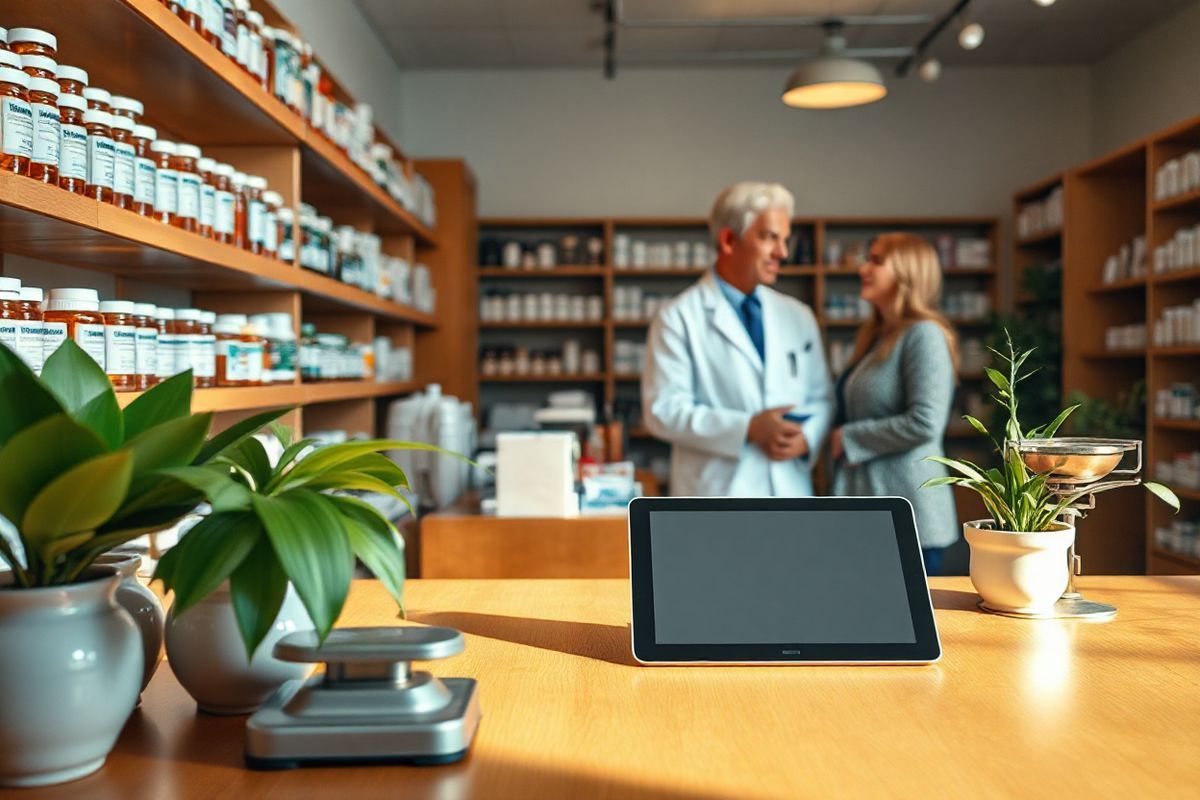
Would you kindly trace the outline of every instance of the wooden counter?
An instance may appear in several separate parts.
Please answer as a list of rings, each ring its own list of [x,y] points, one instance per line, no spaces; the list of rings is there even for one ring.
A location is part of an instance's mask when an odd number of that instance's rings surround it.
[[[628,523],[626,514],[569,518],[502,517],[480,513],[478,497],[469,492],[451,507],[422,517],[420,525],[419,560],[421,578],[628,578]]]
[[[436,675],[477,677],[484,715],[471,755],[460,764],[443,767],[332,768],[260,773],[242,767],[243,719],[200,716],[165,664],[160,668],[103,770],[84,780],[54,788],[10,793],[18,798],[371,798],[655,798],[944,797],[968,798],[1195,797],[1200,777],[1200,578],[1090,577],[1080,581],[1085,592],[1120,607],[1113,622],[1020,621],[979,613],[967,578],[933,579],[934,598],[945,654],[940,664],[924,667],[649,668],[631,664],[627,581],[411,581],[407,591],[411,619],[417,622],[457,627],[468,634],[465,654],[431,665]],[[352,591],[342,625],[389,625],[394,612],[377,584],[359,581]]]

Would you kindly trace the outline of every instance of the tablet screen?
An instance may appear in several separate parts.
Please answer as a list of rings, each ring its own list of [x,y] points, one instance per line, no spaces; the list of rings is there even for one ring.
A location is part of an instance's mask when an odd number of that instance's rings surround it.
[[[941,652],[911,504],[899,497],[844,497],[836,498],[637,498],[629,504],[633,655],[645,663],[927,663],[938,658]]]
[[[717,511],[651,511],[649,516],[655,610],[655,639],[660,644],[847,643],[909,643],[916,642],[891,512],[869,511]]]

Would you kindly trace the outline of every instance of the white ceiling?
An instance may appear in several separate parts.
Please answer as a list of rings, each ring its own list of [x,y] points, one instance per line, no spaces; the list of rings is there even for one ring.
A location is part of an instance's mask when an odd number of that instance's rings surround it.
[[[596,66],[600,70],[603,59],[604,16],[593,8],[593,0],[354,0],[402,69]],[[985,25],[985,41],[978,50],[968,53],[957,46],[953,28],[945,32],[931,51],[948,64],[1003,65],[1089,64],[1196,0],[1059,0],[1049,8],[1038,7],[1030,0],[972,0],[969,16]],[[768,27],[764,28],[684,29],[621,29],[618,34],[618,66],[651,63],[711,63],[712,54],[818,48],[824,35],[818,28]],[[647,0],[623,0],[626,19],[674,18],[777,17],[900,14],[939,15],[955,5],[952,0]],[[851,48],[912,46],[930,26],[848,28],[845,35]],[[772,63],[755,57],[740,63]]]

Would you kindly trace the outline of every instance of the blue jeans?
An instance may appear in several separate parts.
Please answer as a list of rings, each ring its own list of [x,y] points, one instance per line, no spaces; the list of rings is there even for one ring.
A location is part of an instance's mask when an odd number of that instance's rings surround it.
[[[927,549],[922,549],[922,555],[927,575],[931,577],[936,576],[940,574],[943,557],[945,548],[929,548]]]

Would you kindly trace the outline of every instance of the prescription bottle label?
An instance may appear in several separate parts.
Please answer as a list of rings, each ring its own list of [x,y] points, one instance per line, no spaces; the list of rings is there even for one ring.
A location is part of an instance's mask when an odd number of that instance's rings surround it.
[[[156,182],[154,207],[157,213],[177,213],[178,186],[176,171],[168,169],[158,169],[156,175]]]
[[[43,360],[50,357],[67,338],[67,326],[65,322],[43,322]]]
[[[115,150],[115,144],[111,138],[100,136],[88,136],[88,183],[92,185],[111,188],[114,186]]]
[[[260,201],[251,201],[248,205],[248,237],[251,242],[255,242],[261,244],[265,241],[265,227],[266,207],[264,203]]]
[[[191,363],[196,378],[213,378],[216,374],[216,337],[211,334],[196,335],[191,345]]]
[[[32,108],[34,121],[34,133],[32,161],[42,164],[57,165],[59,160],[60,142],[60,119],[59,112],[55,107],[43,104],[34,104]]]
[[[199,224],[204,227],[213,227],[215,214],[215,201],[216,191],[213,186],[206,184],[202,184],[200,188],[201,193],[200,197],[199,220]]]
[[[249,343],[243,342],[240,356],[245,362],[245,370],[246,380],[252,383],[260,383],[263,379],[264,346],[261,342],[255,343]]]
[[[40,373],[44,360],[44,331],[43,322],[36,320],[17,320],[16,347],[17,355],[36,373]]]
[[[2,126],[2,149],[5,154],[19,156],[32,157],[34,124],[32,110],[28,102],[19,98],[4,97],[0,108],[0,126]]]
[[[102,369],[106,369],[106,326],[102,324],[90,324],[76,323],[74,327],[74,335],[75,341]]]
[[[188,368],[185,351],[181,355],[182,343],[176,335],[170,334],[160,334],[158,338],[157,355],[157,376],[161,378],[168,378]]]
[[[72,125],[62,125],[61,132],[59,158],[59,172],[61,178],[70,178],[86,181],[88,176],[88,135],[85,127]]]
[[[157,375],[157,368],[158,332],[156,328],[146,327],[138,327],[136,331],[135,372],[139,375]]]
[[[131,143],[123,142],[115,142],[114,182],[113,187],[115,193],[123,195],[132,196],[134,191],[134,183],[135,177],[134,170],[135,148]]]
[[[180,172],[178,176],[178,206],[177,215],[184,218],[197,219],[199,215],[200,195],[200,187],[201,183],[200,176],[194,173]]]
[[[110,375],[132,375],[136,373],[136,327],[131,325],[104,325],[104,331],[106,372]]]
[[[136,157],[134,163],[134,183],[133,196],[135,202],[148,204],[152,206],[155,204],[155,178],[156,170],[154,162],[150,159],[142,157]]]
[[[17,330],[18,326],[16,320],[0,319],[0,342],[14,352],[17,348]]]
[[[235,199],[233,193],[225,191],[217,191],[215,197],[214,228],[218,233],[232,235],[235,229]]]

